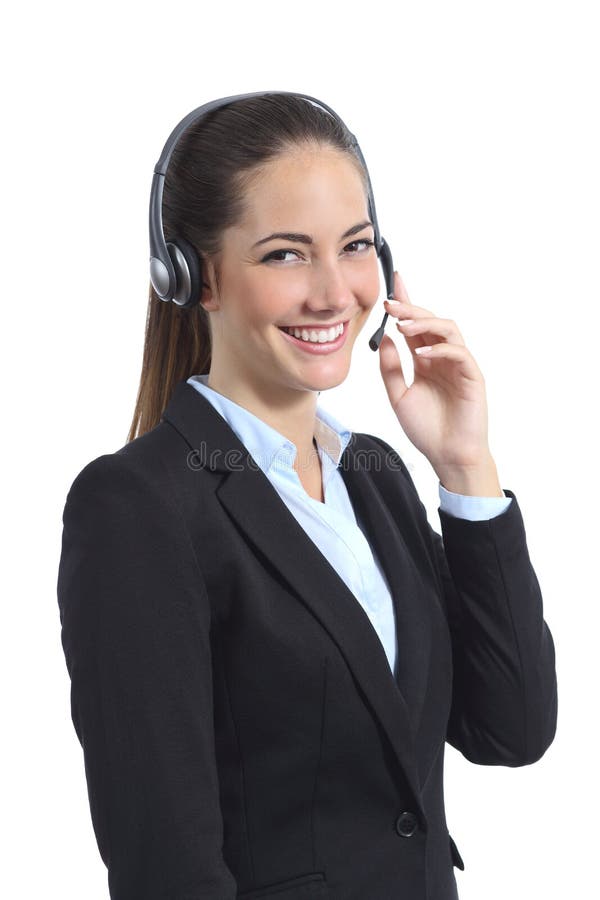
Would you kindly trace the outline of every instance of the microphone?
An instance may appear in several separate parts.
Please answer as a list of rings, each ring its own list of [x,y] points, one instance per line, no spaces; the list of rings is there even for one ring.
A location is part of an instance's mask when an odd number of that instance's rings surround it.
[[[381,238],[380,259],[383,269],[387,293],[387,299],[394,300],[394,267],[390,249],[384,238]],[[377,351],[383,337],[388,316],[388,312],[386,310],[381,325],[369,340],[369,346],[373,351]]]
[[[380,344],[383,337],[386,322],[388,314],[386,311],[381,325],[377,331],[373,335],[369,340],[369,347],[374,351],[378,350]]]

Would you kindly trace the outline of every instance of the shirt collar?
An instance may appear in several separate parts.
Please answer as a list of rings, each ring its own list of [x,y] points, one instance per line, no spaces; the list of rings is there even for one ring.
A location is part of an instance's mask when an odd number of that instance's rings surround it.
[[[186,381],[207,398],[228,423],[262,470],[266,474],[273,465],[281,464],[291,468],[295,460],[297,449],[294,443],[244,407],[208,386],[208,373],[190,376]],[[341,457],[352,436],[352,431],[348,429],[329,412],[317,404],[314,433],[318,447],[326,453],[335,467],[339,465]]]

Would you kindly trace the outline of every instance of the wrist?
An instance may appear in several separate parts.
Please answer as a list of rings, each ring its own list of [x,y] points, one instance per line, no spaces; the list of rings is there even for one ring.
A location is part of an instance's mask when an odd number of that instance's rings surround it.
[[[436,473],[440,482],[445,489],[451,492],[468,496],[489,497],[501,497],[505,496],[499,481],[496,466],[491,457],[487,461],[467,466],[439,466],[435,468]]]

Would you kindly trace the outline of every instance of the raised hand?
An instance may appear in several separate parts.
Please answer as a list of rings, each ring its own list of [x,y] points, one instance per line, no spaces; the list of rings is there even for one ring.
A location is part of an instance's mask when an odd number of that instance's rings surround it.
[[[390,403],[403,430],[414,445],[427,457],[442,483],[448,490],[485,496],[503,496],[488,443],[488,420],[485,381],[454,320],[436,317],[431,311],[411,303],[399,273],[394,272],[394,301],[384,301],[387,313],[397,319],[396,326],[403,335],[413,355],[414,379],[409,388],[406,384],[399,354],[394,341],[385,334],[379,348],[380,369]]]

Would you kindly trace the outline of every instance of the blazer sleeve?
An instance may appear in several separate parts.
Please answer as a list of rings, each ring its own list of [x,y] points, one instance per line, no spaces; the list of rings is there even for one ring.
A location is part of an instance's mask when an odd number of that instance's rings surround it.
[[[379,439],[396,460],[407,483],[433,556],[451,637],[453,657],[453,691],[446,740],[472,762],[485,765],[521,766],[537,762],[554,740],[557,722],[557,685],[554,641],[543,616],[543,602],[539,583],[529,556],[523,519],[515,494],[506,488],[504,493],[513,500],[502,513],[485,520],[469,520],[456,517],[439,507],[442,536],[432,528],[411,476],[401,458],[392,447]]]
[[[74,480],[65,503],[57,588],[62,643],[71,684],[71,718],[82,746],[92,822],[100,854],[108,869],[109,894],[113,900],[192,900],[236,897],[237,884],[222,855],[223,832],[214,740],[209,602],[192,544],[171,495],[159,489],[122,454],[106,454],[89,463]]]

